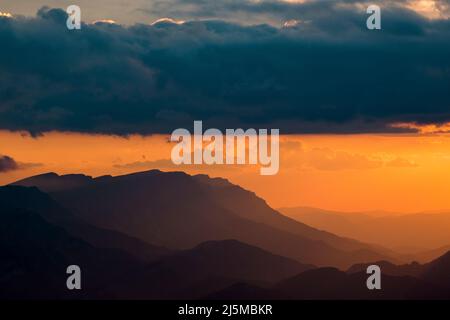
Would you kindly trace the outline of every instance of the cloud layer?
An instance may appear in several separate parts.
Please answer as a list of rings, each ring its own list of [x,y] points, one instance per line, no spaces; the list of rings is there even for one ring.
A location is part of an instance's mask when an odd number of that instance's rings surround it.
[[[8,156],[2,155],[0,155],[0,173],[11,171],[19,169],[19,166],[16,161],[12,158]]]
[[[143,134],[166,133],[180,127],[192,128],[192,120],[203,120],[205,127],[232,128],[240,127],[280,128],[282,133],[323,132],[381,132],[406,129],[388,127],[393,122],[442,123],[450,120],[450,20],[428,19],[403,6],[386,6],[382,12],[382,31],[368,31],[365,26],[366,15],[363,7],[356,5],[338,5],[333,1],[316,1],[303,4],[290,4],[277,1],[262,1],[258,6],[245,1],[216,1],[213,8],[198,0],[189,0],[194,14],[179,13],[173,17],[187,20],[195,18],[196,5],[216,13],[218,19],[230,12],[259,12],[268,19],[294,19],[298,22],[287,28],[279,28],[269,24],[246,25],[218,20],[201,20],[175,24],[167,20],[151,25],[124,26],[106,23],[84,25],[80,31],[68,31],[65,26],[66,14],[63,10],[42,8],[34,18],[16,17],[0,17],[0,129],[26,130],[35,134],[52,130],[122,134],[139,133]],[[183,6],[172,0],[174,9],[182,10]]]
[[[42,166],[42,164],[40,163],[30,163],[18,162],[13,158],[9,156],[0,154],[0,173],[4,173],[6,172],[24,169],[34,168]]]

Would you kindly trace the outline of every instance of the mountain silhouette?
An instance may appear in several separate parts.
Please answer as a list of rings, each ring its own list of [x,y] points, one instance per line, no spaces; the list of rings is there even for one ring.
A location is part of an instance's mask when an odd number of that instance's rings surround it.
[[[366,281],[368,276],[365,272],[361,272],[349,274],[345,272],[332,268],[320,268],[313,270],[307,271],[293,278],[284,281],[273,288],[281,292],[285,297],[293,299],[353,299],[376,300],[381,299],[385,300],[400,299],[425,299],[448,298],[449,291],[435,286],[419,279],[408,276],[392,276],[382,273],[381,290],[369,290],[366,285]]]
[[[396,260],[392,255],[380,248],[318,230],[284,216],[269,207],[265,202],[254,194],[230,183],[223,179],[212,179],[204,175],[191,176],[181,172],[164,172],[154,170],[115,177],[81,178],[75,175],[63,176],[48,174],[28,178],[14,183],[14,185],[35,186],[44,191],[49,191],[51,196],[82,219],[98,227],[115,230],[156,245],[176,249],[187,249],[206,241],[215,240],[235,239],[280,255],[298,260],[303,263],[324,266],[329,265],[345,268],[357,262],[380,260]],[[68,179],[73,187],[69,188],[65,185]]]
[[[310,265],[304,265],[292,259],[282,257],[235,240],[213,241],[202,243],[191,249],[180,251],[169,251],[145,243],[117,232],[91,226],[74,216],[46,194],[34,187],[7,186],[0,188],[0,218],[2,222],[0,232],[1,263],[0,264],[2,293],[0,297],[7,299],[73,299],[150,299],[199,298],[231,285],[237,281],[266,286],[314,267]],[[66,268],[72,264],[78,265],[82,268],[83,282],[83,291],[68,291],[64,283],[67,277]]]
[[[216,292],[212,293],[207,296],[203,297],[206,300],[276,300],[285,299],[284,295],[283,293],[270,288],[264,288],[242,282],[238,282],[231,285],[223,289]]]
[[[426,264],[413,263],[401,265],[396,265],[386,261],[380,261],[371,263],[359,264],[350,267],[346,272],[333,268],[317,268],[308,270],[271,286],[259,286],[255,284],[236,282],[230,286],[213,293],[205,297],[206,299],[221,300],[225,299],[244,300],[254,299],[265,300],[395,300],[450,300],[450,251],[442,256]],[[381,290],[369,290],[366,286],[366,281],[369,276],[366,272],[368,266],[373,264],[380,266],[381,270]]]
[[[365,272],[365,271],[369,265],[376,265],[380,267],[383,274],[394,276],[405,276],[420,277],[423,273],[424,269],[423,265],[422,265],[417,262],[412,262],[408,264],[396,265],[388,261],[379,261],[371,263],[356,264],[350,267],[346,272],[350,274],[361,272]]]
[[[230,278],[245,280],[257,283],[274,283],[307,270],[315,268],[313,265],[303,265],[294,260],[276,255],[256,247],[245,244],[235,240],[223,240],[221,241],[211,241],[205,242],[189,250],[183,251],[166,258],[162,260],[162,264],[169,269],[173,270],[178,269],[180,273],[189,272],[191,279],[196,274],[202,277],[206,274],[210,274]]]
[[[34,176],[30,178],[26,178],[14,184],[26,187],[30,187],[39,186],[39,189],[46,193],[67,190],[86,185],[91,183],[94,180],[90,177],[82,174],[70,174],[61,176],[55,173],[47,173]]]
[[[396,265],[386,261],[381,261],[370,263],[357,264],[350,267],[346,272],[350,274],[360,272],[367,269],[368,265],[374,264],[379,266],[384,274],[396,276],[411,276],[422,279],[428,282],[433,283],[439,286],[450,288],[450,250],[447,253],[426,264],[421,264],[417,262],[413,262],[409,264]]]
[[[254,194],[234,185],[223,179],[212,179],[206,176],[190,176],[186,174],[151,171],[124,176],[93,178],[78,175],[60,176],[54,174],[40,175],[37,179],[43,186],[34,186],[33,177],[10,186],[0,187],[0,299],[261,299],[450,299],[450,252],[428,263],[396,264],[375,250],[379,248],[317,230],[282,216]],[[82,291],[71,291],[66,288],[66,268],[72,264],[79,265],[82,271]],[[378,264],[382,271],[382,290],[368,290],[366,269],[369,264]],[[333,267],[320,267],[324,264],[334,265],[346,271]],[[318,268],[309,261],[319,261]]]
[[[201,298],[219,290],[227,287],[237,282],[243,282],[258,286],[268,286],[273,285],[279,281],[314,267],[300,264],[294,260],[275,255],[255,247],[233,240],[224,240],[222,241],[211,241],[203,243],[191,249],[182,251],[161,259],[159,262],[149,265],[143,272],[132,275],[124,281],[116,283],[110,287],[113,292],[127,293],[126,298],[143,299],[192,299]]]
[[[97,227],[89,224],[73,214],[59,204],[48,195],[34,187],[6,186],[0,188],[0,210],[15,209],[20,209],[29,210],[39,214],[46,220],[55,225],[61,227],[70,234],[80,238],[94,246],[101,248],[114,248],[124,250],[147,261],[153,261],[164,255],[170,253],[169,249],[151,245],[134,237],[131,237],[119,232]]]
[[[238,281],[260,285],[270,285],[314,266],[302,265],[297,262],[233,240],[207,242],[189,250],[170,254],[153,263],[147,263],[121,250],[113,249],[96,248],[86,242],[67,233],[63,228],[53,225],[36,213],[21,209],[7,209],[1,211],[0,240],[0,271],[2,275],[0,279],[0,299],[7,299],[192,299],[202,297],[229,286]],[[66,268],[70,265],[79,265],[82,271],[82,290],[69,291],[66,287]]]
[[[303,272],[291,278],[286,279],[273,286],[267,287],[262,287],[246,283],[236,283],[228,287],[218,291],[206,297],[208,299],[252,299],[252,295],[261,299],[304,300],[401,300],[450,299],[450,288],[436,285],[423,279],[409,276],[394,276],[382,273],[381,282],[381,290],[369,290],[366,285],[366,281],[369,276],[364,272],[347,273],[334,268],[318,268]]]
[[[347,273],[352,274],[362,272],[367,269],[367,266],[373,264],[379,265],[384,275],[399,276],[411,276],[424,281],[429,284],[432,284],[441,290],[444,289],[450,290],[450,251],[428,263],[424,264],[420,264],[417,262],[401,265],[395,265],[386,261],[381,261],[372,263],[358,264],[353,266],[348,269]]]
[[[296,220],[307,224],[313,227],[328,231],[340,236],[348,237],[369,243],[375,243],[404,254],[403,260],[416,260],[423,263],[434,259],[440,256],[450,249],[450,233],[448,229],[450,222],[450,213],[446,212],[438,213],[424,213],[404,214],[384,212],[341,212],[305,207],[281,208],[280,212]]]
[[[114,293],[104,290],[108,283],[137,272],[144,266],[141,261],[122,251],[113,249],[101,249],[95,248],[86,242],[70,235],[63,229],[49,223],[38,214],[27,210],[19,209],[2,209],[0,216],[1,221],[0,228],[0,289],[0,299],[92,299],[115,298]],[[66,284],[67,275],[66,270],[69,265],[79,265],[82,271],[82,290],[71,291],[67,289]]]
[[[450,251],[442,256],[424,265],[424,270],[421,276],[421,278],[425,280],[441,287],[450,288]]]

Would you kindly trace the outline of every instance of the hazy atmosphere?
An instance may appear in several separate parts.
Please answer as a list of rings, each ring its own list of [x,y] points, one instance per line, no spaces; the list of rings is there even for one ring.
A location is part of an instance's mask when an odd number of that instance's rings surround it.
[[[250,300],[450,300],[450,0],[346,1],[314,0],[194,0],[0,1],[0,300]],[[187,303],[177,314],[189,312]],[[170,304],[158,305],[169,313]]]

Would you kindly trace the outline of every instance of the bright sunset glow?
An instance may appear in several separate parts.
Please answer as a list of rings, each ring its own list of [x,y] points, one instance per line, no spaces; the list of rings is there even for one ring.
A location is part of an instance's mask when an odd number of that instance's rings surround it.
[[[449,6],[444,4],[445,3],[432,0],[410,0],[407,5],[407,7],[428,18],[433,19],[437,19],[448,18],[448,13]]]
[[[0,10],[0,17],[4,17],[11,18],[12,16],[10,13],[6,12],[1,12]]]
[[[79,0],[69,3],[59,0],[0,0],[0,301],[145,300],[146,312],[194,319],[230,316],[261,318],[303,313],[302,300],[450,300],[450,0],[126,0]],[[209,301],[223,301],[222,310]]]
[[[169,161],[172,144],[167,142],[168,136],[133,136],[126,138],[102,135],[87,135],[68,133],[50,133],[38,138],[4,131],[0,135],[1,152],[22,163],[35,165],[0,174],[0,183],[5,184],[35,174],[53,171],[60,174],[79,173],[95,176],[111,174],[116,175],[153,169],[168,171],[181,170],[190,173],[205,173],[215,177],[222,176],[258,194],[274,207],[297,206],[310,206],[329,209],[350,211],[378,209],[409,212],[450,209],[450,201],[448,197],[450,175],[450,135],[300,135],[280,137],[280,170],[277,176],[259,176],[259,166],[194,165],[177,167]]]

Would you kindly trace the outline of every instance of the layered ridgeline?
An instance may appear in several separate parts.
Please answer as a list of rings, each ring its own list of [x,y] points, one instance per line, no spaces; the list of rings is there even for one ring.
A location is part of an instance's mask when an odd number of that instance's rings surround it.
[[[73,236],[63,228],[50,223],[37,213],[23,209],[2,208],[0,230],[0,269],[2,276],[0,280],[0,299],[194,299],[198,298],[221,299],[403,299],[450,298],[450,280],[448,271],[450,267],[450,253],[426,265],[410,265],[398,266],[385,262],[377,262],[383,268],[382,290],[369,291],[365,286],[366,275],[365,270],[366,265],[355,265],[346,272],[333,268],[314,268],[245,244],[232,240],[206,242],[192,249],[171,253],[152,263],[148,263],[119,249],[96,248],[80,238]],[[67,275],[65,271],[69,264],[80,265],[82,272],[82,290],[69,291],[65,286]]]
[[[65,229],[51,224],[37,213],[23,209],[6,208],[2,207],[0,211],[1,222],[0,227],[0,299],[75,299],[88,298],[92,299],[115,298],[115,294],[107,288],[106,284],[127,274],[133,274],[143,269],[145,263],[125,252],[113,249],[103,249],[94,247],[87,242],[68,233]],[[81,267],[82,273],[82,290],[68,290],[66,286],[67,275],[66,270],[69,265],[77,265]]]
[[[254,194],[223,179],[212,179],[204,175],[191,176],[181,172],[164,172],[154,170],[115,177],[107,176],[96,178],[80,175],[68,175],[62,176],[52,173],[31,177],[14,183],[15,186],[34,186],[45,192],[75,215],[88,223],[100,228],[115,230],[154,245],[174,249],[188,249],[206,241],[215,240],[234,239],[295,260],[307,264],[345,268],[355,263],[379,260],[388,260],[395,261],[392,253],[387,250],[353,240],[336,236],[328,232],[320,231],[282,215],[268,206],[265,201]]]
[[[30,188],[14,186],[0,187],[0,209],[3,214],[19,209],[23,212],[30,212],[38,215],[50,224],[60,227],[73,236],[80,238],[87,242],[91,245],[100,248],[104,248],[121,249],[147,262],[154,261],[167,254],[171,253],[171,250],[150,244],[139,239],[116,231],[98,227],[88,223],[59,204],[48,195],[39,190],[35,186]]]
[[[365,242],[378,244],[404,254],[405,260],[416,260],[420,262],[427,262],[440,256],[450,250],[450,234],[449,230],[450,212],[427,212],[407,214],[377,211],[369,212],[342,212],[306,207],[297,207],[295,208],[280,208],[280,212],[298,221],[319,229],[328,231],[338,235],[355,239]]]
[[[281,216],[253,194],[223,180],[182,174],[153,171],[116,178],[106,177],[95,179],[83,176],[70,176],[44,175],[19,183],[24,184],[40,182],[39,188],[49,191],[51,196],[35,187],[13,186],[0,187],[0,282],[0,299],[195,299],[199,298],[256,299],[386,299],[450,298],[450,252],[427,264],[414,263],[399,265],[378,258],[361,260],[346,271],[298,262],[314,256],[302,251],[319,249],[350,256],[354,250],[373,250],[370,246],[321,232]],[[273,245],[270,250],[246,243],[242,240],[206,239],[210,231],[197,238],[193,237],[206,213],[211,211],[210,227],[221,236],[251,234],[247,239],[267,245],[260,237],[282,236],[300,246],[294,258],[274,253],[283,249]],[[148,238],[134,230],[135,224],[127,225],[126,233],[120,226],[120,215],[131,217],[145,223],[163,221],[161,232],[150,226]],[[367,290],[365,270],[371,260],[382,267],[382,290]],[[66,290],[66,267],[73,264],[80,266],[82,273],[82,290]],[[173,235],[176,230],[160,217],[165,211],[173,218],[181,216],[184,222],[183,236],[172,242],[163,232]],[[130,202],[128,210],[111,210],[110,199],[116,207],[125,208],[124,202]],[[190,187],[188,194],[176,196],[183,191],[176,187]],[[140,192],[138,186],[146,188],[154,193]],[[206,207],[197,202],[206,197]],[[108,217],[112,218],[113,225],[108,223]],[[186,198],[192,201],[183,205]],[[152,211],[143,210],[147,205]],[[151,244],[148,239],[158,240]],[[232,234],[233,228],[240,230]],[[192,224],[197,228],[190,231]]]
[[[208,296],[209,299],[318,299],[340,300],[345,299],[395,300],[450,299],[450,251],[446,254],[424,265],[413,263],[405,265],[395,265],[386,261],[381,261],[365,264],[354,265],[345,272],[337,269],[328,267],[311,269],[281,281],[275,285],[263,287],[243,282],[233,284]],[[381,282],[381,290],[368,290],[366,286],[367,275],[366,270],[369,264],[376,264],[380,266],[382,271]]]
[[[270,286],[279,281],[312,268],[314,266],[303,265],[294,260],[274,255],[263,250],[233,240],[204,243],[190,250],[175,252],[160,257],[157,262],[148,262],[121,249],[101,248],[93,246],[83,239],[74,236],[63,228],[49,222],[38,213],[24,209],[2,208],[0,216],[2,220],[0,227],[0,299],[162,299],[201,298],[242,280],[256,286]],[[82,280],[81,284],[82,290],[68,290],[66,286],[66,270],[69,265],[78,265],[81,269]]]

